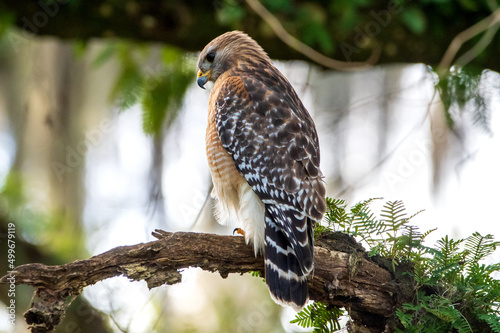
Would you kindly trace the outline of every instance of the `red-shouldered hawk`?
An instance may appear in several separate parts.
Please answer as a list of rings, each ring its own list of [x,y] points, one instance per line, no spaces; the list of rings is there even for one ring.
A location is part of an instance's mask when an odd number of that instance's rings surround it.
[[[265,51],[249,36],[239,31],[232,31],[217,37],[204,48],[198,59],[198,85],[203,88],[207,81],[215,82],[209,97],[208,125],[206,135],[206,150],[214,186],[212,194],[217,200],[217,218],[223,221],[233,219],[242,224],[247,243],[253,241],[255,255],[262,251],[265,259],[265,279],[272,298],[279,304],[291,306],[296,309],[302,308],[308,300],[307,276],[313,271],[314,248],[313,243],[313,225],[322,219],[326,209],[325,186],[320,168],[320,153],[317,133],[312,119],[289,82],[274,66]]]

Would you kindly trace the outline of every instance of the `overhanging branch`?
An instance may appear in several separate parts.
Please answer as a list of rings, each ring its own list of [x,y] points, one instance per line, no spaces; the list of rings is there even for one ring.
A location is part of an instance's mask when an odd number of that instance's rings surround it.
[[[264,271],[263,258],[255,258],[252,247],[246,245],[242,237],[224,236],[211,234],[179,232],[171,233],[157,230],[154,234],[160,240],[129,246],[121,246],[87,259],[57,266],[48,266],[36,263],[22,265],[16,268],[15,283],[29,285],[36,288],[31,307],[25,314],[26,321],[30,326],[32,332],[50,332],[62,321],[65,312],[71,301],[80,294],[85,287],[114,276],[125,276],[134,281],[145,280],[150,288],[181,282],[181,275],[178,270],[190,267],[198,267],[211,272],[219,272],[224,279],[230,273],[245,273],[251,271]],[[311,299],[347,308],[353,317],[360,313],[363,326],[368,324],[370,318],[376,318],[377,326],[383,325],[385,319],[393,313],[395,304],[391,273],[366,258],[365,254],[359,246],[345,235],[338,239],[333,239],[331,233],[328,239],[319,240],[315,250],[315,277],[309,281]],[[8,283],[9,276],[5,276],[0,279],[0,283]]]
[[[202,0],[180,1],[145,0],[125,6],[120,2],[92,0],[74,2],[61,0],[24,2],[13,0],[5,0],[0,3],[0,12],[7,23],[12,21],[21,31],[8,38],[7,44],[15,48],[25,43],[31,38],[29,34],[87,41],[96,38],[121,38],[138,41],[160,42],[178,47],[188,51],[198,52],[212,39],[237,25],[238,29],[249,33],[266,51],[272,59],[286,60],[297,59],[309,60],[310,53],[306,56],[289,47],[284,47],[282,40],[297,45],[287,35],[286,31],[271,33],[261,25],[262,20],[269,21],[269,17],[257,11],[261,17],[241,1],[208,1]],[[434,2],[405,3],[401,1],[374,0],[362,7],[346,4],[338,7],[355,10],[355,18],[338,21],[344,10],[333,10],[330,1],[315,0],[305,3],[291,2],[289,9],[268,8],[284,27],[300,40],[305,40],[300,31],[311,31],[315,25],[308,29],[304,24],[317,23],[320,28],[315,35],[331,40],[332,50],[325,56],[344,61],[363,61],[372,55],[371,63],[377,58],[377,64],[410,63],[424,63],[431,66],[437,66],[451,41],[466,27],[471,27],[489,15],[494,10],[483,5],[473,9],[469,6],[449,6],[444,10]],[[475,67],[500,71],[498,56],[500,47],[498,34],[491,42],[488,49],[472,60]],[[415,31],[415,24],[408,25],[408,15],[416,19],[411,22],[422,22],[423,26]],[[227,20],[230,12],[240,13],[237,21]],[[303,13],[313,13],[304,22]],[[459,44],[467,40],[460,37]],[[272,23],[273,30],[278,26]]]

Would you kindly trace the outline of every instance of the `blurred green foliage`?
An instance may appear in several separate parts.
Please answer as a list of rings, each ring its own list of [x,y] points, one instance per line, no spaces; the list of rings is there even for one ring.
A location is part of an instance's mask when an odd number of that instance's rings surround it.
[[[143,115],[143,129],[146,134],[158,135],[164,127],[169,125],[176,117],[181,107],[187,87],[195,81],[195,70],[194,59],[175,47],[139,44],[123,41],[110,43],[104,47],[94,60],[94,64],[97,68],[112,59],[117,60],[120,67],[120,71],[111,92],[110,97],[111,102],[115,103],[120,110],[125,110],[136,104],[141,103]]]
[[[44,210],[34,209],[32,204],[28,200],[25,193],[25,189],[24,180],[20,174],[12,170],[5,178],[5,182],[0,189],[0,212],[5,212],[6,221],[15,223],[17,231],[20,237],[30,243],[38,246],[39,250],[51,258],[50,264],[59,264],[75,260],[75,258],[84,258],[88,255],[85,246],[85,234],[80,231],[80,226],[73,221],[74,216],[65,212],[52,209],[48,207]],[[18,265],[32,261],[28,258],[23,258],[19,256]]]
[[[10,11],[2,10],[2,7],[0,4],[0,40],[4,36],[13,25],[15,21],[15,17],[12,13],[8,12]]]
[[[466,115],[470,115],[470,120],[481,129],[490,134],[492,133],[490,126],[491,112],[491,100],[494,95],[500,95],[500,82],[494,82],[491,77],[489,71],[482,71],[479,69],[469,66],[464,68],[454,68],[439,79],[436,86],[440,94],[441,99],[444,105],[445,114],[445,118],[449,127],[453,128],[457,119]]]
[[[401,14],[401,20],[409,30],[415,34],[422,34],[426,32],[427,28],[427,19],[425,14],[422,9],[414,5],[407,7]]]

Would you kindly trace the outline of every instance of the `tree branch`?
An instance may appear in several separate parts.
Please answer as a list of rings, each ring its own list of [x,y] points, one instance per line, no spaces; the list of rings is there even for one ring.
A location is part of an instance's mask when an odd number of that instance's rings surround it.
[[[379,58],[381,49],[379,45],[375,45],[369,58],[364,62],[353,62],[337,60],[326,56],[318,52],[291,35],[286,30],[278,19],[273,15],[257,0],[246,0],[246,3],[272,28],[278,38],[286,44],[318,64],[327,68],[346,71],[367,69],[373,66]]]
[[[287,36],[302,31],[301,22],[310,20],[294,13],[305,7],[313,7],[324,16],[324,27],[335,48],[331,53],[323,55],[333,59],[347,59],[340,45],[345,44],[351,50],[356,50],[352,56],[353,61],[369,59],[368,64],[378,55],[377,64],[408,63],[425,63],[432,66],[438,65],[452,39],[466,27],[470,27],[491,13],[482,5],[473,11],[465,6],[444,6],[447,10],[435,2],[406,4],[398,1],[374,0],[363,6],[346,4],[333,6],[330,1],[291,2],[287,10],[272,9],[271,13],[286,30],[271,33],[260,24],[262,14],[244,6],[242,1],[208,1],[200,0],[178,1],[147,0],[131,2],[124,6],[122,2],[91,0],[75,2],[56,0],[48,2],[33,1],[28,6],[24,1],[5,0],[0,3],[0,11],[5,22],[12,22],[21,29],[7,38],[7,44],[16,49],[32,37],[29,33],[42,36],[48,35],[66,39],[89,40],[96,38],[123,38],[138,41],[160,42],[179,47],[185,50],[198,52],[213,38],[236,27],[248,33],[265,49],[272,59],[287,60],[294,59],[309,60],[304,54],[284,46],[282,40],[293,43]],[[482,56],[474,58],[474,65],[500,72],[498,57],[500,50],[500,36],[496,35]],[[412,32],[405,23],[403,12],[407,9],[416,9],[423,14],[427,27],[425,31]],[[222,20],[224,9],[229,7],[232,12],[242,13],[237,22],[227,22]],[[350,9],[350,20],[340,20],[344,13],[333,7]],[[380,45],[380,50],[367,48],[363,44],[367,39],[377,49]],[[352,28],[341,27],[342,22],[352,24]],[[322,22],[318,19],[311,17],[311,21]],[[492,0],[490,6],[495,6]]]
[[[67,307],[82,291],[85,287],[114,276],[125,276],[134,281],[145,280],[150,289],[165,284],[174,284],[181,281],[180,269],[191,267],[198,267],[211,272],[218,272],[224,279],[230,273],[245,273],[251,271],[264,271],[263,258],[254,256],[252,247],[246,245],[242,237],[224,236],[210,234],[177,232],[171,233],[158,230],[152,234],[160,240],[129,246],[121,246],[87,259],[57,266],[48,266],[36,263],[22,265],[16,268],[15,284],[26,284],[36,288],[31,307],[25,314],[26,321],[30,326],[31,332],[51,332],[62,320]],[[391,273],[368,259],[361,247],[351,237],[338,233],[333,233],[319,239],[315,248],[315,269],[314,278],[309,281],[311,299],[347,308],[353,318],[359,318],[360,325],[373,327],[369,332],[381,332],[392,313],[397,302],[393,295],[397,294]],[[7,275],[0,279],[0,283],[10,283],[11,276]]]
[[[442,74],[446,73],[451,66],[452,62],[462,45],[467,41],[473,38],[479,34],[490,29],[499,29],[495,28],[500,22],[500,8],[498,8],[490,15],[455,36],[446,51],[438,66],[438,73]],[[493,37],[492,35],[491,38],[487,38],[484,47],[479,43],[479,52],[487,46]],[[462,59],[463,65],[469,62],[473,59],[469,53],[466,57],[467,60]]]

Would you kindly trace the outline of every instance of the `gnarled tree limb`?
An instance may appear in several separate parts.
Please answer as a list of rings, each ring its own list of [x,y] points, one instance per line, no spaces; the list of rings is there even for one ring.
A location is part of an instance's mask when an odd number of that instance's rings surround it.
[[[36,288],[31,307],[25,314],[26,321],[30,326],[32,332],[50,332],[62,321],[65,312],[72,300],[80,294],[85,287],[114,276],[125,276],[134,281],[145,280],[150,289],[165,284],[173,284],[181,281],[181,275],[178,270],[189,267],[199,267],[210,272],[219,272],[224,279],[230,273],[243,273],[251,271],[264,271],[263,258],[254,256],[252,247],[246,245],[242,237],[224,236],[211,234],[179,232],[171,233],[157,230],[154,234],[160,240],[129,246],[121,246],[87,259],[57,266],[49,266],[35,263],[22,265],[16,268],[15,283],[29,285]],[[368,259],[360,246],[346,235],[328,234],[326,238],[319,239],[315,248],[315,273],[309,284],[312,299],[347,308],[351,315],[360,325],[367,328],[366,332],[382,332],[396,305],[394,286],[391,273]],[[0,283],[7,283],[9,275],[0,278]]]

